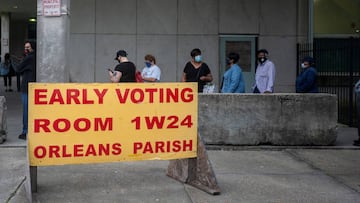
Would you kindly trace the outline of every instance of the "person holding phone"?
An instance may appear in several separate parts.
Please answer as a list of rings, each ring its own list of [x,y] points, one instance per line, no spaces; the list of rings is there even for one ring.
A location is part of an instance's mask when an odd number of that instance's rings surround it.
[[[108,69],[109,78],[111,82],[115,83],[122,82],[136,82],[135,75],[136,69],[136,65],[135,67],[134,63],[130,62],[127,57],[127,52],[123,50],[119,50],[116,54],[115,60],[116,60],[120,63],[115,67],[114,71],[110,69]]]

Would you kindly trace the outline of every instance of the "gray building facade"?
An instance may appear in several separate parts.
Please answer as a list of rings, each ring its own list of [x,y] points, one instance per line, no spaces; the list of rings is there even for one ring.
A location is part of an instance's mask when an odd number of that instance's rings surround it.
[[[54,17],[42,16],[42,0],[37,0],[37,43],[38,50],[37,73],[38,82],[109,82],[107,69],[115,67],[117,63],[114,59],[117,50],[123,49],[128,52],[130,60],[136,64],[138,70],[142,70],[144,66],[144,55],[149,54],[154,55],[162,72],[161,82],[179,82],[186,62],[190,60],[190,51],[194,48],[201,48],[204,61],[209,65],[213,75],[215,84],[219,88],[225,69],[225,54],[232,50],[240,53],[240,64],[244,72],[246,83],[246,91],[251,92],[250,88],[254,80],[256,62],[255,55],[256,49],[264,48],[269,51],[269,58],[276,64],[275,92],[295,92],[296,67],[297,63],[296,44],[309,41],[312,37],[311,9],[313,2],[309,0],[62,0],[61,16]],[[9,48],[16,53],[18,48]]]

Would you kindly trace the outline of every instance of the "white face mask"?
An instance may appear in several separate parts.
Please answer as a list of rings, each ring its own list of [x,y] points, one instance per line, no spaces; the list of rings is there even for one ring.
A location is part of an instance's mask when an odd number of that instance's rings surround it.
[[[301,68],[303,68],[303,69],[308,67],[303,63],[301,64]]]

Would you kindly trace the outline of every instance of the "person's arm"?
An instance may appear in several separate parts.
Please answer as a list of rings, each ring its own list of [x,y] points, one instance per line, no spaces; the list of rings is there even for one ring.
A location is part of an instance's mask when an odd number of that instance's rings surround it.
[[[206,75],[205,76],[201,76],[199,79],[206,82],[211,82],[213,79],[211,72],[208,66],[206,65],[208,64],[203,63],[203,66],[205,67],[203,67],[205,70]]]
[[[19,65],[15,66],[14,65],[14,70],[19,73],[21,73],[28,69],[29,69],[28,66],[31,62],[31,58],[28,56],[24,58],[24,59]]]
[[[160,80],[160,78],[161,72],[159,68],[154,68],[156,69],[153,69],[152,73],[150,76],[146,77],[144,77],[145,75],[144,73],[143,79],[146,81],[151,82],[155,82]]]
[[[112,71],[114,72],[109,71],[109,76],[110,80],[114,83],[118,83],[119,82],[122,75],[122,73],[118,71]]]
[[[240,81],[240,77],[241,73],[239,69],[237,70],[232,70],[231,79],[230,87],[229,88],[229,92],[234,93],[236,88],[238,87]]]
[[[211,82],[213,79],[212,74],[210,73],[205,76],[201,76],[200,79],[200,80],[208,82]]]
[[[181,80],[181,82],[186,82],[186,73],[183,73]]]
[[[266,88],[264,92],[265,93],[272,93],[273,91],[274,82],[275,78],[275,67],[273,63],[272,62],[267,65],[269,65],[268,72],[268,82],[266,86]]]

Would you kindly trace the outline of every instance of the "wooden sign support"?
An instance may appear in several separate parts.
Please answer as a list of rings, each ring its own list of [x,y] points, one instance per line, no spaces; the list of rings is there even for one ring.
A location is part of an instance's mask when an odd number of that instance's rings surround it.
[[[179,181],[193,186],[197,188],[213,195],[220,195],[220,189],[217,183],[216,177],[206,151],[205,145],[204,145],[200,135],[198,134],[197,158],[170,160],[170,162],[167,171],[167,175]]]

